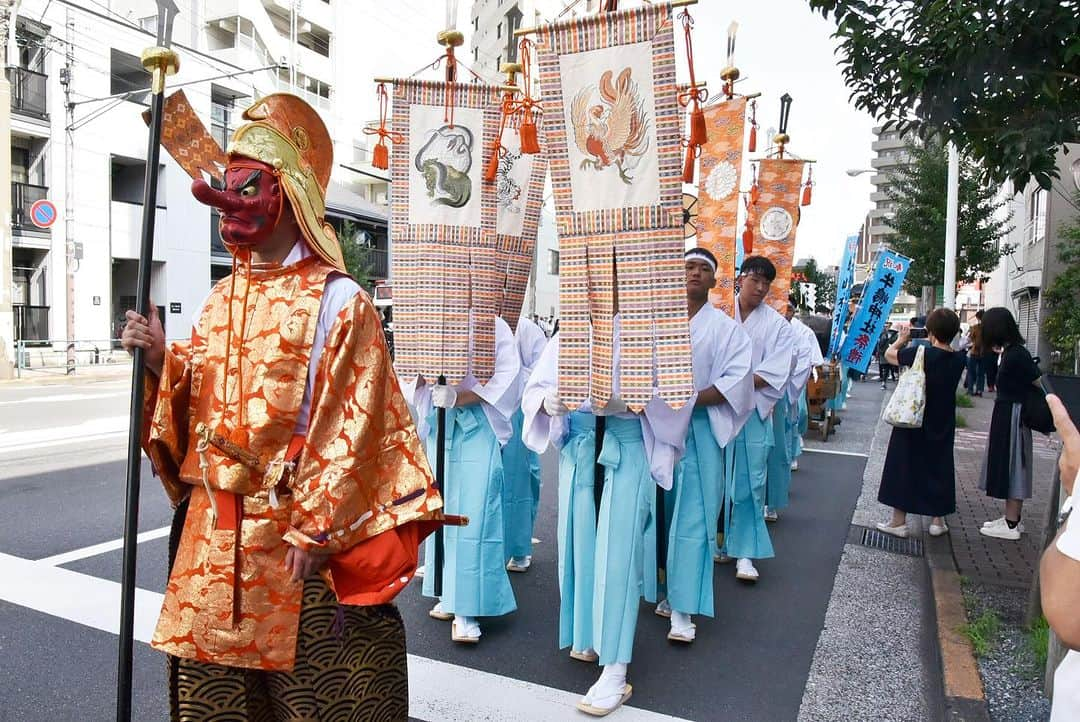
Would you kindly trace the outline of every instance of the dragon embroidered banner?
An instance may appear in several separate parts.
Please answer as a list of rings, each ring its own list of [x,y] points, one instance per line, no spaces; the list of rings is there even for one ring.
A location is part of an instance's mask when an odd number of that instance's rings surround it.
[[[658,386],[660,397],[673,408],[681,407],[693,392],[686,304],[682,238],[680,116],[677,106],[673,26],[669,4],[657,4],[542,26],[536,40],[557,224],[560,237],[560,393],[572,409],[590,396],[594,408],[603,408],[613,394],[612,345],[616,312],[619,316],[621,350],[620,397],[634,411],[642,410]]]
[[[394,248],[392,274],[394,292],[395,368],[404,381],[420,375],[432,383],[442,374],[450,384],[460,383],[468,371],[471,356],[472,374],[483,384],[494,373],[494,319],[501,301],[504,271],[498,267],[496,244],[496,186],[482,182],[484,148],[490,148],[500,128],[500,90],[494,86],[439,82],[399,80],[394,81],[392,131],[396,138],[390,158],[391,184],[390,234]],[[475,342],[470,350],[470,318]]]
[[[776,309],[787,302],[789,297],[796,231],[799,220],[799,203],[804,161],[792,159],[771,158],[760,160],[758,168],[759,199],[749,208],[750,224],[755,236],[754,254],[767,257],[776,267],[777,274],[765,302]]]
[[[740,196],[739,186],[744,140],[746,98],[734,98],[704,109],[708,139],[702,146],[700,158],[697,235],[697,244],[711,251],[718,261],[715,288],[710,291],[710,301],[729,315],[734,316],[736,240],[739,235],[738,217]]]
[[[496,176],[497,231],[496,260],[501,282],[496,311],[514,331],[522,309],[534,257],[547,165],[546,157],[543,153],[543,131],[538,129],[542,153],[530,154],[522,153],[518,127],[520,116],[514,115],[504,130],[501,138],[502,152]]]

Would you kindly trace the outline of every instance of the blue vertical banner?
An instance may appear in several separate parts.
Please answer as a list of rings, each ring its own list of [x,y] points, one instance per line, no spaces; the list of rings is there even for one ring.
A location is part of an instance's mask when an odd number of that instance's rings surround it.
[[[895,300],[899,293],[911,262],[908,258],[889,250],[879,252],[874,274],[865,284],[861,302],[840,350],[840,361],[861,373],[866,373],[878,339],[883,331]]]
[[[860,235],[856,234],[848,237],[845,242],[843,257],[839,268],[837,282],[837,294],[835,300],[827,359],[831,359],[837,352],[840,344],[843,328],[848,316],[848,303],[853,283]]]

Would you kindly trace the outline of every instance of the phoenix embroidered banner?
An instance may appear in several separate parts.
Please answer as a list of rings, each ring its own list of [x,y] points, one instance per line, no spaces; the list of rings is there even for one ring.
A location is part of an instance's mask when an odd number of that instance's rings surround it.
[[[500,100],[498,87],[483,85],[407,80],[394,81],[392,131],[401,142],[394,142],[390,159],[391,181],[390,234],[394,248],[392,273],[395,329],[395,368],[405,381],[420,375],[432,383],[443,374],[452,385],[465,379],[471,357],[473,375],[483,384],[494,372],[494,319],[501,300],[504,271],[498,268],[496,248],[496,186],[482,182],[484,149],[490,148],[500,128]],[[475,345],[469,347],[470,321]]]
[[[860,235],[851,235],[846,240],[842,259],[837,278],[837,292],[834,306],[831,332],[827,358],[832,358],[838,351],[843,333],[843,329],[848,319],[850,294],[853,285],[857,251],[860,239]]]
[[[884,250],[879,253],[873,278],[865,284],[861,303],[853,318],[852,323],[840,351],[841,362],[861,373],[865,373],[870,363],[876,343],[882,332],[896,298],[902,286],[911,260],[891,250]]]
[[[710,291],[710,301],[729,315],[734,316],[736,243],[738,235],[739,186],[744,140],[746,98],[734,98],[704,109],[708,140],[703,146],[700,157],[698,227],[698,245],[706,248],[714,254],[718,263],[715,288]]]
[[[536,40],[556,214],[560,238],[560,393],[572,409],[591,396],[593,408],[602,408],[612,396],[612,336],[616,311],[619,315],[621,351],[620,396],[632,410],[641,411],[659,387],[660,397],[673,408],[682,407],[693,391],[683,262],[680,123],[676,92],[673,26],[669,4],[657,4],[542,26]]]
[[[786,304],[789,298],[796,231],[799,219],[799,204],[804,162],[800,160],[771,158],[760,160],[758,168],[759,199],[750,208],[750,224],[755,236],[754,253],[768,258],[776,266],[777,274],[765,301],[777,309],[780,304]]]
[[[498,268],[502,281],[496,312],[514,331],[520,316],[533,263],[547,167],[542,128],[538,128],[541,153],[531,154],[522,153],[518,126],[521,118],[515,114],[500,138],[503,150],[496,175],[497,233],[496,247]]]

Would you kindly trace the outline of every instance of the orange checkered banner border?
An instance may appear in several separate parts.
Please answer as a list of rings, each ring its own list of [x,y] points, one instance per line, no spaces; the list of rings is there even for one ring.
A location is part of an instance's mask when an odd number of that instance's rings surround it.
[[[801,160],[770,158],[759,161],[757,178],[760,191],[759,199],[749,208],[750,224],[755,237],[753,254],[767,257],[776,266],[777,276],[766,299],[767,303],[774,308],[781,308],[789,299],[796,232],[800,216],[800,194],[805,163]]]
[[[522,310],[530,274],[533,266],[548,160],[544,152],[543,126],[537,127],[541,152],[534,154],[522,153],[519,133],[520,115],[510,117],[501,137],[502,152],[496,176],[495,189],[497,208],[497,238],[496,242],[498,271],[502,278],[496,312],[514,331]]]
[[[560,241],[560,349],[559,392],[572,409],[590,397],[595,408],[604,406],[612,394],[612,338],[616,289],[619,307],[621,352],[620,397],[633,411],[641,411],[659,389],[660,398],[673,408],[682,407],[693,391],[683,256],[681,193],[681,129],[676,82],[673,29],[670,4],[662,3],[541,26],[536,38],[547,145]]]
[[[431,383],[444,374],[449,384],[461,383],[470,369],[481,384],[489,380],[494,371],[495,319],[502,297],[504,272],[497,263],[496,231],[497,211],[495,185],[482,181],[485,150],[492,146],[500,127],[500,94],[497,86],[412,80],[394,80],[392,132],[400,142],[393,142],[390,157],[390,235],[394,250],[391,276],[394,291],[395,369],[406,382],[422,376]],[[475,343],[470,347],[470,321]]]
[[[739,235],[738,219],[740,195],[740,179],[743,155],[747,99],[740,96],[703,109],[709,139],[702,146],[700,158],[697,228],[697,244],[711,251],[717,259],[716,286],[710,292],[710,302],[730,316],[734,316],[736,242]]]

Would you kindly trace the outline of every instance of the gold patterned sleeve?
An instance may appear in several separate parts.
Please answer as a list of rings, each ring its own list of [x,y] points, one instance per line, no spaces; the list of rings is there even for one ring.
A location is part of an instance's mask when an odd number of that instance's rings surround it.
[[[416,521],[440,521],[442,501],[434,487],[432,474],[396,376],[376,312],[366,293],[360,291],[341,311],[329,333],[319,362],[313,395],[311,416],[303,451],[290,486],[292,491],[291,527],[284,536],[286,542],[304,549],[318,548],[336,554],[386,531]]]
[[[145,382],[142,445],[165,489],[174,507],[188,495],[190,487],[181,481],[179,471],[188,445],[190,388],[191,384],[190,347],[189,343],[176,343],[166,350],[161,376],[157,378],[147,373]]]

